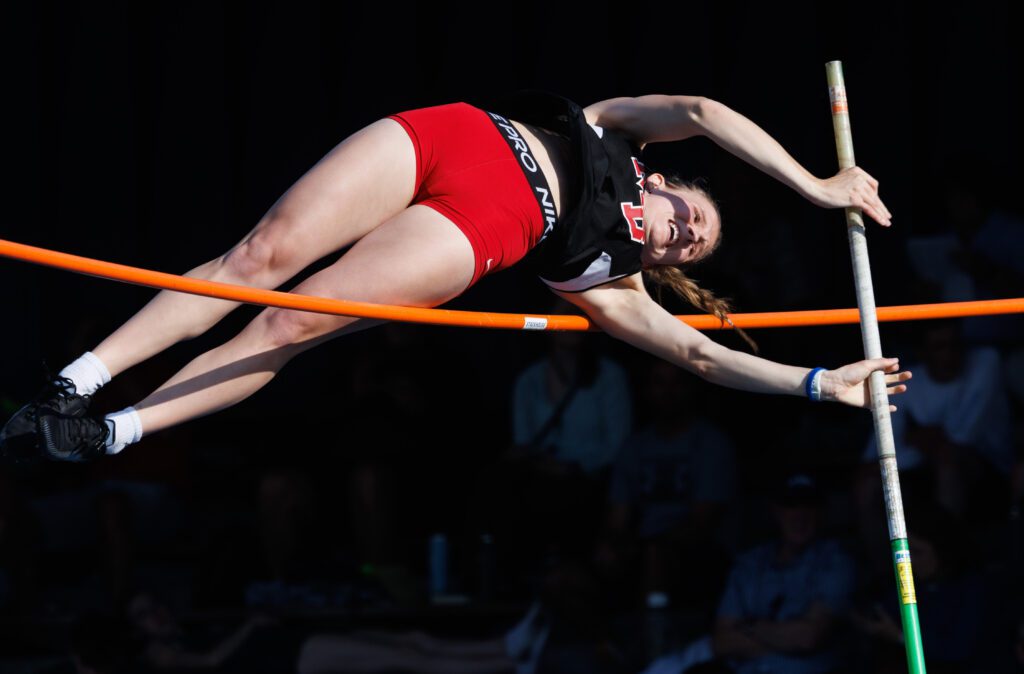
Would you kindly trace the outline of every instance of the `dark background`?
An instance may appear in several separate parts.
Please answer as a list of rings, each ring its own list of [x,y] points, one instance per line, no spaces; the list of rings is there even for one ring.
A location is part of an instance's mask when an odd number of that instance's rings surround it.
[[[345,136],[389,113],[528,87],[552,90],[585,105],[606,98],[654,93],[704,95],[721,101],[757,122],[816,176],[834,174],[836,162],[824,69],[826,60],[843,60],[858,164],[879,179],[894,227],[868,230],[878,305],[919,300],[905,262],[905,238],[942,230],[939,194],[948,180],[984,180],[995,205],[1020,215],[1021,10],[1007,2],[975,1],[944,11],[897,1],[847,4],[831,10],[812,3],[475,3],[467,5],[309,2],[271,3],[22,3],[4,8],[2,43],[4,197],[0,228],[4,239],[177,274],[222,253],[239,240],[295,180]],[[114,459],[196,490],[245,491],[243,479],[281,462],[318,470],[323,481],[353,453],[372,451],[375,431],[349,406],[343,382],[360,359],[385,349],[376,329],[328,344],[296,360],[269,386],[238,407],[165,433],[147,457],[147,441]],[[702,139],[647,150],[649,166],[707,178],[722,207],[725,237],[719,255],[692,273],[743,311],[845,307],[856,304],[842,214],[823,211]],[[398,501],[411,520],[413,549],[433,530],[469,531],[469,480],[508,443],[510,392],[515,375],[544,350],[543,335],[405,325],[398,329],[430,363],[423,387],[435,392],[401,460],[415,476]],[[40,384],[44,359],[54,371],[94,345],[151,297],[153,291],[10,261],[1,261],[0,393],[13,402],[29,398]],[[755,493],[794,456],[836,477],[853,464],[870,428],[869,415],[836,407],[820,408],[814,445],[794,443],[807,402],[701,387],[706,416],[726,426],[739,447],[741,487]],[[856,326],[753,332],[765,357],[806,366],[835,366],[862,357]],[[200,352],[235,334],[257,310],[244,307],[203,337],[181,344],[130,372],[96,399],[104,413],[132,403]],[[539,282],[514,269],[486,279],[450,305],[455,308],[546,313],[552,299]],[[911,342],[913,327],[884,326],[882,337],[892,353]],[[594,335],[631,371],[647,357]],[[776,291],[743,278],[769,278],[780,266],[791,272]],[[61,467],[70,480],[90,479],[86,468]],[[46,488],[39,475],[28,475],[26,489]],[[734,335],[716,336],[733,348],[745,348]],[[388,424],[386,409],[374,423]]]
[[[104,3],[22,4],[8,8],[3,40],[6,192],[0,232],[11,240],[177,274],[222,253],[241,238],[299,176],[345,136],[388,113],[524,87],[548,88],[585,105],[604,98],[651,93],[700,94],[720,100],[758,122],[815,175],[828,176],[836,165],[824,69],[827,60],[844,61],[858,163],[881,181],[881,195],[894,215],[892,230],[870,230],[877,302],[882,306],[911,299],[902,245],[908,235],[941,229],[937,204],[944,180],[989,178],[995,200],[1017,212],[1021,110],[1019,12],[1008,3],[976,2],[949,13],[898,2],[855,4],[833,11],[811,3],[526,4],[518,6],[424,4],[402,7],[329,3],[185,3],[161,5]],[[691,177],[706,176],[723,209],[725,236],[721,252],[694,275],[744,311],[854,306],[855,302],[841,214],[818,209],[787,189],[702,140],[648,149],[648,161]],[[20,399],[36,389],[43,358],[56,370],[90,347],[152,296],[147,290],[6,261],[0,268],[5,297],[4,389]],[[277,382],[240,407],[205,423],[244,435],[251,417],[261,438],[274,419],[329,415],[332,438],[345,435],[344,410],[320,408],[314,397],[373,336],[372,330],[297,359]],[[475,421],[496,432],[507,424],[506,397],[512,375],[540,348],[537,335],[429,328],[429,334],[489,374],[475,400],[486,412],[434,420],[449,432]],[[861,354],[856,328],[763,331],[757,336],[766,357],[807,365],[849,362]],[[480,283],[451,306],[540,313],[550,300],[540,283],[514,269]],[[800,291],[751,293],[743,284],[744,267],[772,268],[763,242],[783,250]],[[240,328],[255,310],[243,309],[201,340],[172,349],[151,364],[153,382]],[[803,404],[730,393],[722,416],[734,419],[772,407],[782,414]],[[779,234],[794,241],[788,252],[771,232],[781,219],[793,224]],[[956,162],[966,152],[973,164]]]
[[[0,230],[10,240],[178,274],[233,246],[301,174],[347,134],[391,112],[524,87],[550,88],[585,105],[604,98],[651,93],[701,94],[720,100],[757,121],[816,176],[833,174],[836,164],[823,65],[829,59],[844,61],[858,163],[881,181],[881,194],[895,217],[892,230],[870,232],[878,304],[907,300],[901,245],[907,235],[935,230],[937,193],[949,176],[990,175],[997,201],[1016,210],[1021,107],[1019,13],[1010,3],[977,2],[950,12],[917,10],[902,2],[855,4],[834,11],[809,3],[524,4],[519,6],[421,4],[402,8],[323,2],[222,4],[188,2],[154,6],[109,3],[23,4],[7,8],[3,44],[6,192]],[[841,214],[824,212],[701,139],[648,150],[649,160],[690,177],[706,176],[723,209],[726,236],[721,253],[696,276],[745,311],[851,306],[855,303]],[[5,389],[25,394],[35,389],[42,358],[57,369],[119,324],[151,295],[150,291],[9,262],[0,265],[7,329],[2,331]],[[787,305],[743,296],[743,267],[759,263],[758,244],[780,217],[799,224],[782,235],[800,239],[793,259],[809,282]],[[793,339],[811,345],[798,362],[835,364],[857,358],[860,346],[854,328],[760,334],[765,356],[783,359]],[[536,335],[430,329],[467,357],[507,356],[486,366],[498,377],[517,370],[515,359],[536,349]],[[475,287],[453,307],[542,312],[548,300],[539,283],[510,271]],[[360,339],[325,347],[293,364],[287,377],[319,376],[350,358]],[[310,407],[290,384],[278,382],[244,406],[262,419],[261,406],[283,413]],[[241,318],[208,340],[175,349],[159,359],[167,368],[239,329]],[[80,343],[69,347],[68,330],[87,318],[93,332]],[[986,166],[959,165],[950,160],[965,150]],[[765,400],[743,396],[742,408],[764,406]],[[505,386],[487,386],[485,394],[504,395]],[[497,413],[487,424],[505,423]]]

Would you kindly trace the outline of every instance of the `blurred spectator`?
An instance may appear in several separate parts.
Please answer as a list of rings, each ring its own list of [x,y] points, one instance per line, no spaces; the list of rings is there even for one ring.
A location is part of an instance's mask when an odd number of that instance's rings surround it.
[[[1018,297],[1024,294],[1024,222],[1018,217],[995,207],[991,188],[999,182],[993,179],[992,170],[984,159],[975,155],[951,156],[949,165],[956,168],[943,174],[948,176],[940,192],[943,198],[939,217],[946,228],[945,233],[908,240],[908,254],[916,272],[935,286],[942,301],[958,301]],[[1024,335],[1024,319],[1018,316],[984,316],[965,319],[965,333],[969,340],[990,343],[1005,343],[1018,340]]]
[[[626,543],[635,536],[642,548],[646,592],[665,592],[694,609],[702,601],[714,602],[718,597],[725,554],[716,537],[728,504],[735,493],[735,467],[734,448],[728,436],[710,422],[700,418],[696,379],[679,368],[662,360],[651,360],[639,389],[645,412],[651,415],[649,424],[628,438],[623,445],[613,469],[610,489],[609,530],[612,542]]]
[[[245,588],[246,605],[254,607],[295,608],[317,608],[337,604],[341,599],[343,585],[338,582],[338,572],[332,563],[329,536],[323,535],[329,530],[319,516],[322,511],[318,506],[318,495],[308,474],[300,469],[282,467],[269,470],[259,479],[257,532],[260,553],[253,577]]]
[[[503,562],[517,568],[536,568],[545,555],[589,555],[602,525],[607,489],[607,470],[632,425],[632,404],[625,370],[599,352],[600,337],[576,332],[554,332],[547,336],[548,355],[526,368],[515,381],[512,405],[513,434],[511,448],[481,475],[477,488],[481,530],[496,534],[506,558]],[[550,308],[553,313],[577,313],[574,307],[560,300]]]
[[[832,672],[840,663],[834,628],[837,618],[846,612],[853,589],[853,564],[837,542],[818,538],[820,514],[823,496],[813,480],[805,475],[792,475],[775,497],[772,511],[779,528],[779,538],[737,557],[719,607],[713,635],[714,654],[731,662],[738,674],[769,671],[796,674]]]
[[[926,324],[920,332],[919,367],[910,366],[915,378],[897,403],[900,409],[891,417],[900,471],[907,471],[910,490],[914,489],[912,473],[924,474],[931,491],[939,502],[954,512],[965,513],[969,506],[984,518],[1006,510],[1013,455],[1009,403],[998,353],[992,348],[967,348],[963,342],[959,323],[955,321],[937,321]],[[861,491],[861,505],[877,500],[877,470],[864,473],[876,488]],[[862,457],[866,463],[878,460],[873,434]]]
[[[907,511],[908,533],[923,644],[930,672],[941,674],[980,671],[969,666],[976,655],[983,624],[986,589],[980,577],[966,566],[967,556],[962,527],[955,517],[935,503]],[[897,671],[905,666],[903,636],[898,609],[890,575],[879,579],[875,605],[868,609],[850,613],[855,625],[879,642],[878,666],[883,671]]]
[[[303,471],[285,469],[271,471],[263,475],[258,486],[259,524],[260,539],[267,572],[271,578],[287,578],[303,574],[303,570],[315,556],[318,536],[315,503],[315,494],[309,477]]]
[[[604,580],[591,564],[575,560],[562,560],[549,567],[542,576],[540,595],[545,614],[550,619],[551,631],[543,646],[537,667],[538,674],[621,674],[637,671],[630,664],[624,651],[631,634],[620,631],[614,623],[608,600],[609,590]]]
[[[298,667],[300,674],[325,674],[336,671],[367,672],[418,672],[436,674],[513,672],[520,674],[620,673],[636,670],[625,667],[619,641],[622,635],[611,627],[602,582],[586,564],[573,560],[561,560],[547,568],[540,579],[540,599],[533,603],[521,620],[502,637],[469,640],[433,637],[419,632],[354,632],[346,634],[318,634],[307,640],[302,647]]]
[[[319,634],[312,637],[304,644],[299,656],[298,670],[300,674],[332,674],[339,671],[354,673],[382,673],[396,671],[427,674],[504,674],[516,671],[515,662],[506,651],[504,639],[478,640],[440,639],[421,632],[398,633],[367,631],[347,634]]]
[[[447,460],[432,456],[433,447],[427,452],[418,433],[422,427],[417,417],[411,417],[394,396],[378,390],[356,400],[348,413],[357,421],[346,434],[347,447],[338,449],[339,457],[324,460],[331,470],[320,477],[321,490],[327,495],[338,492],[343,503],[334,504],[344,513],[350,534],[344,541],[344,547],[351,547],[354,560],[363,571],[383,584],[391,598],[401,603],[413,603],[422,597],[423,586],[409,571],[408,560],[401,558],[402,541],[417,537],[411,530],[421,531],[423,519],[431,516],[411,504],[420,505],[431,497],[422,493],[430,489],[435,480],[431,469],[440,470]],[[382,375],[388,370],[378,370]]]
[[[730,222],[762,222],[764,227],[752,228],[744,232],[744,245],[736,247],[729,254],[736,258],[735,267],[743,269],[743,273],[736,275],[735,281],[745,306],[770,307],[775,310],[790,310],[804,307],[813,302],[822,292],[821,277],[815,275],[813,267],[802,263],[809,251],[815,250],[813,241],[807,239],[815,234],[805,224],[787,215],[781,217],[774,213],[766,213],[758,207],[758,199],[746,198],[731,202]],[[761,183],[756,179],[746,186],[753,191],[762,191]],[[749,180],[749,174],[742,174]]]
[[[252,483],[251,479],[245,481],[255,502],[247,502],[229,517],[211,510],[210,515],[222,520],[208,530],[209,540],[203,542],[202,566],[197,573],[196,604],[202,608],[243,606],[276,609],[322,608],[347,604],[352,588],[339,577],[351,567],[336,564],[332,554],[333,537],[326,534],[331,530],[321,517],[327,516],[319,504],[320,493],[313,488],[311,477],[305,471],[288,466],[270,467]]]
[[[592,473],[608,466],[631,428],[632,408],[628,383],[624,370],[613,361],[599,354],[595,337],[579,332],[554,332],[548,336],[548,355],[525,369],[516,380],[512,407],[514,444],[524,453]],[[552,308],[552,313],[577,313],[567,302],[561,301]]]
[[[124,600],[131,586],[138,581],[140,570],[137,551],[145,549],[150,560],[167,551],[169,555],[182,524],[182,506],[177,496],[164,485],[111,479],[84,483],[36,495],[29,503],[33,518],[38,521],[41,535],[41,548],[45,553],[41,570],[57,581],[49,586],[45,601],[58,608],[76,611],[101,607],[109,608]],[[69,591],[69,585],[75,585],[76,591]]]
[[[420,632],[368,632],[360,631],[344,634],[315,634],[302,644],[297,667],[299,674],[329,674],[339,671],[362,673],[401,671],[428,674],[495,674],[500,673],[533,674],[537,669],[537,662],[550,631],[549,620],[538,602],[533,604],[523,619],[502,637],[491,639],[442,639]]]
[[[723,660],[714,659],[712,641],[711,636],[706,636],[694,641],[681,651],[658,658],[643,670],[642,674],[735,674],[734,669]]]
[[[977,157],[959,157],[955,160],[961,166],[972,165],[972,170],[967,173],[960,171],[955,180],[949,180],[942,193],[945,199],[945,215],[950,227],[957,239],[960,248],[953,252],[953,262],[971,277],[973,299],[1019,296],[1024,288],[1024,222],[1009,213],[995,208],[990,192],[992,181],[987,178],[991,170],[980,165]]]
[[[342,515],[345,543],[363,574],[382,584],[391,599],[410,605],[422,598],[423,585],[415,576],[406,553],[412,541],[420,541],[439,528],[449,528],[453,519],[461,516],[462,494],[471,493],[476,466],[504,447],[491,447],[480,438],[490,438],[494,432],[483,410],[478,375],[490,378],[495,373],[477,374],[450,335],[439,334],[435,327],[390,322],[371,332],[372,337],[358,348],[358,358],[338,374],[348,382],[342,390],[325,392],[344,406],[346,425],[343,443],[310,459],[318,465],[317,485]],[[495,410],[504,415],[507,409],[504,404]],[[452,416],[456,410],[473,412]]]
[[[297,651],[297,641],[283,630],[275,627],[276,621],[263,614],[255,614],[225,635],[212,636],[185,629],[166,606],[153,594],[143,591],[135,594],[126,604],[126,617],[139,644],[141,665],[153,671],[209,670],[223,672],[278,672],[290,670]]]

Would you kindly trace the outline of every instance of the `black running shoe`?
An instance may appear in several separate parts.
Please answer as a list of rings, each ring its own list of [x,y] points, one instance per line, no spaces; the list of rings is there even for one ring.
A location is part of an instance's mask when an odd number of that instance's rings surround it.
[[[16,463],[26,463],[38,458],[39,449],[37,431],[37,420],[40,410],[46,410],[67,416],[78,417],[85,415],[92,397],[76,394],[74,385],[69,378],[58,378],[50,380],[33,400],[12,415],[0,431],[0,456]]]
[[[108,425],[102,420],[87,416],[79,417],[61,414],[41,407],[38,416],[38,439],[39,447],[44,457],[58,461],[87,462],[106,455],[105,441],[109,433]]]

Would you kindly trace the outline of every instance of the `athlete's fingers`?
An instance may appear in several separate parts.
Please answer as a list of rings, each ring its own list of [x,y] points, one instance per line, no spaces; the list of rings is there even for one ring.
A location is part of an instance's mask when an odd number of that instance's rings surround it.
[[[883,226],[889,227],[891,222],[887,214],[887,210],[879,199],[875,196],[865,200],[862,209],[866,211],[870,217]]]
[[[861,361],[860,365],[868,368],[869,371],[874,371],[895,372],[899,365],[899,358],[893,358],[881,357],[879,358],[874,358]]]
[[[877,179],[872,176],[862,169],[860,169],[860,172],[870,185],[877,190],[879,183]]]
[[[882,214],[876,201],[872,201],[869,197],[861,194],[857,194],[855,199],[853,199],[853,206],[860,209],[866,215],[878,223],[883,226],[888,226],[888,221]]]
[[[890,374],[886,375],[885,380],[887,384],[893,384],[910,380],[912,378],[912,374],[910,371],[898,372],[900,373]]]

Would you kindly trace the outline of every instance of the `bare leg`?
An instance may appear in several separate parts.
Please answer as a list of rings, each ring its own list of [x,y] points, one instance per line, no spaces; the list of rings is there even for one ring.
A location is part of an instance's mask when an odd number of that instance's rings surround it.
[[[451,221],[429,207],[414,204],[364,237],[335,264],[309,278],[295,289],[299,293],[405,306],[435,306],[456,297],[468,286],[474,271],[474,255],[469,241]],[[268,308],[232,340],[196,358],[155,392],[136,405],[146,434],[228,407],[247,397],[271,380],[277,371],[294,356],[331,338],[382,323],[377,321]]]
[[[288,190],[244,239],[225,254],[188,272],[186,276],[263,288],[276,288],[313,262],[356,241],[408,206],[412,199],[416,173],[415,152],[407,133],[396,120],[382,119],[357,132],[338,145]],[[200,335],[235,308],[239,303],[167,291],[163,291],[93,350],[114,376],[179,341]]]

